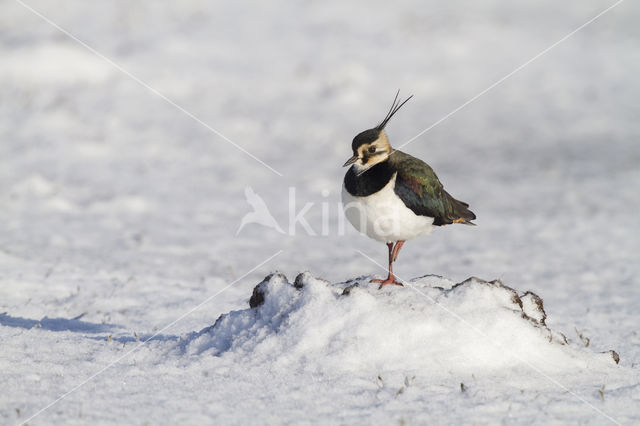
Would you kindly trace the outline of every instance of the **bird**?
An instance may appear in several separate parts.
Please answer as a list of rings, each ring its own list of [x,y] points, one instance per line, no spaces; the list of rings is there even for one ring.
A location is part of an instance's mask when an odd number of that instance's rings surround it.
[[[403,285],[394,277],[393,266],[405,241],[431,233],[435,227],[458,223],[469,225],[475,225],[472,221],[477,217],[469,208],[469,204],[454,198],[447,192],[431,167],[421,160],[391,147],[385,128],[389,121],[412,96],[400,102],[398,91],[388,112],[382,121],[377,125],[356,135],[351,146],[353,154],[342,167],[350,166],[344,177],[342,192],[342,202],[345,215],[348,220],[358,231],[375,240],[386,243],[388,250],[388,276],[385,280],[376,279],[371,282],[380,283],[380,289],[387,285]]]

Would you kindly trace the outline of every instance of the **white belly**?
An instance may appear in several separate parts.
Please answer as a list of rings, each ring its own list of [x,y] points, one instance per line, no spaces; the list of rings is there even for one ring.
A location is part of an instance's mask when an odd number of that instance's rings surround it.
[[[396,176],[395,173],[389,183],[379,191],[367,197],[351,196],[343,185],[342,196],[343,207],[348,220],[357,230],[373,239],[383,242],[392,242],[408,240],[423,235],[431,233],[433,229],[433,217],[415,215],[394,192]]]

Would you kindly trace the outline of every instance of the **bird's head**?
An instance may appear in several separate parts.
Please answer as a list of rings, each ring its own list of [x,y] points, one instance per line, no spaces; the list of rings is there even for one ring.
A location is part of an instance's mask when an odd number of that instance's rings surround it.
[[[388,122],[393,116],[412,96],[401,102],[398,100],[399,90],[395,97],[391,107],[384,119],[375,127],[364,131],[355,136],[352,142],[352,146],[353,156],[344,163],[343,167],[351,165],[355,166],[357,170],[366,170],[375,165],[386,160],[393,151],[391,147],[386,133],[384,129]]]
[[[352,144],[353,156],[343,166],[355,165],[356,169],[366,169],[387,159],[392,151],[391,147],[384,129],[373,128],[359,133],[353,140]]]

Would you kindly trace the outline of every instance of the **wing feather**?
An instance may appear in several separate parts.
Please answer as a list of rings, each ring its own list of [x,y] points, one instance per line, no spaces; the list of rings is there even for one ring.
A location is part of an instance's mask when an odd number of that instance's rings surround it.
[[[454,223],[467,223],[476,218],[475,214],[468,209],[468,204],[457,200],[444,190],[443,186],[432,168],[422,161],[400,151],[394,151],[388,159],[397,171],[396,184],[394,190],[408,208],[412,210],[415,214],[434,218],[434,225],[444,225]]]

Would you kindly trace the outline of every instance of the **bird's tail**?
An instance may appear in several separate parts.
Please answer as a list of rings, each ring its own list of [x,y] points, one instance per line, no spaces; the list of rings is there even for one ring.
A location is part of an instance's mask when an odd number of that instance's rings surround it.
[[[469,204],[465,202],[457,200],[449,195],[452,208],[453,218],[453,223],[459,223],[472,226],[477,225],[470,221],[476,219],[476,215],[469,209]]]

